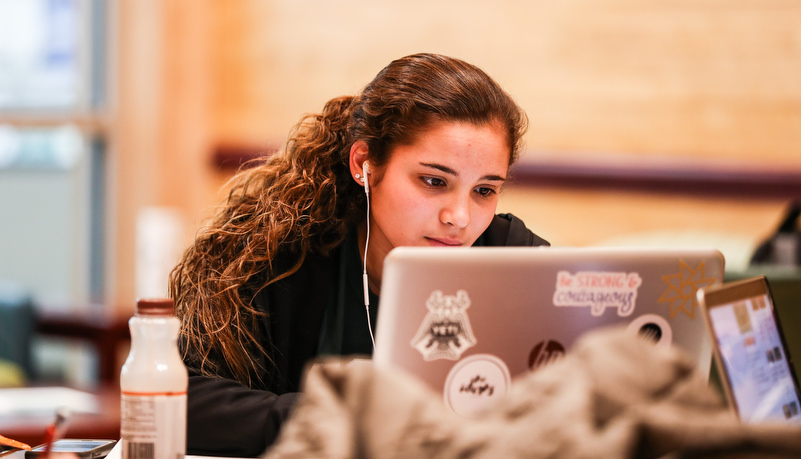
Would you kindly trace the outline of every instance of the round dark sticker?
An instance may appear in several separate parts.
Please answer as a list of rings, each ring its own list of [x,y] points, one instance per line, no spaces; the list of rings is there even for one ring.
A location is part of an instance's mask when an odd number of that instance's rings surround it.
[[[672,342],[672,330],[667,320],[661,316],[654,314],[644,314],[634,319],[628,326],[629,332],[635,333],[653,341],[659,346],[664,347],[670,346]]]
[[[563,345],[556,341],[552,340],[546,340],[536,344],[530,353],[529,358],[528,365],[531,370],[535,370],[547,364],[555,361],[561,358],[565,355],[565,349]]]

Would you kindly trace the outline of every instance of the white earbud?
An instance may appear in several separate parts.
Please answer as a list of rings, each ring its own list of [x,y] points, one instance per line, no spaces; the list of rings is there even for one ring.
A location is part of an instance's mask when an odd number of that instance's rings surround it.
[[[370,172],[368,162],[364,160],[362,169],[363,175],[360,180],[364,183],[365,193],[369,193],[369,188],[368,177],[367,177]]]

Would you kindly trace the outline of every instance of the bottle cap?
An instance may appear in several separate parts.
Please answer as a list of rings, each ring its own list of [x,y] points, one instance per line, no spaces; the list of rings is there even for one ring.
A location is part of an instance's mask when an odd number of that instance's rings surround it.
[[[142,298],[137,301],[136,310],[136,315],[174,315],[174,301],[170,298]]]

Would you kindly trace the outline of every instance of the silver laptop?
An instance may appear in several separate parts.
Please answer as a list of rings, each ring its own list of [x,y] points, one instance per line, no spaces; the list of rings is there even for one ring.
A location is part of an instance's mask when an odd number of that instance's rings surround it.
[[[724,271],[724,258],[717,250],[675,249],[490,247],[460,248],[424,248],[404,247],[395,249],[385,259],[380,306],[377,320],[374,365],[399,367],[417,376],[443,395],[446,404],[459,414],[471,416],[505,393],[514,377],[524,372],[531,371],[567,353],[575,340],[590,329],[623,323],[630,331],[649,335],[661,346],[679,345],[694,357],[700,369],[709,374],[713,352],[696,296],[698,288],[721,283]]]

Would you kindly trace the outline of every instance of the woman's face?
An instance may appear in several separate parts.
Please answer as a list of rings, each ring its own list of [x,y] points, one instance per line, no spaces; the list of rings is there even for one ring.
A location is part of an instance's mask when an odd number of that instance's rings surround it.
[[[392,248],[402,246],[430,246],[455,247],[472,245],[489,225],[495,213],[500,190],[507,176],[510,151],[502,126],[496,123],[480,126],[467,123],[439,122],[419,136],[413,144],[394,147],[390,152],[390,160],[380,172],[380,180],[376,181],[376,173],[370,173],[371,197],[371,230],[369,250],[380,262]]]

